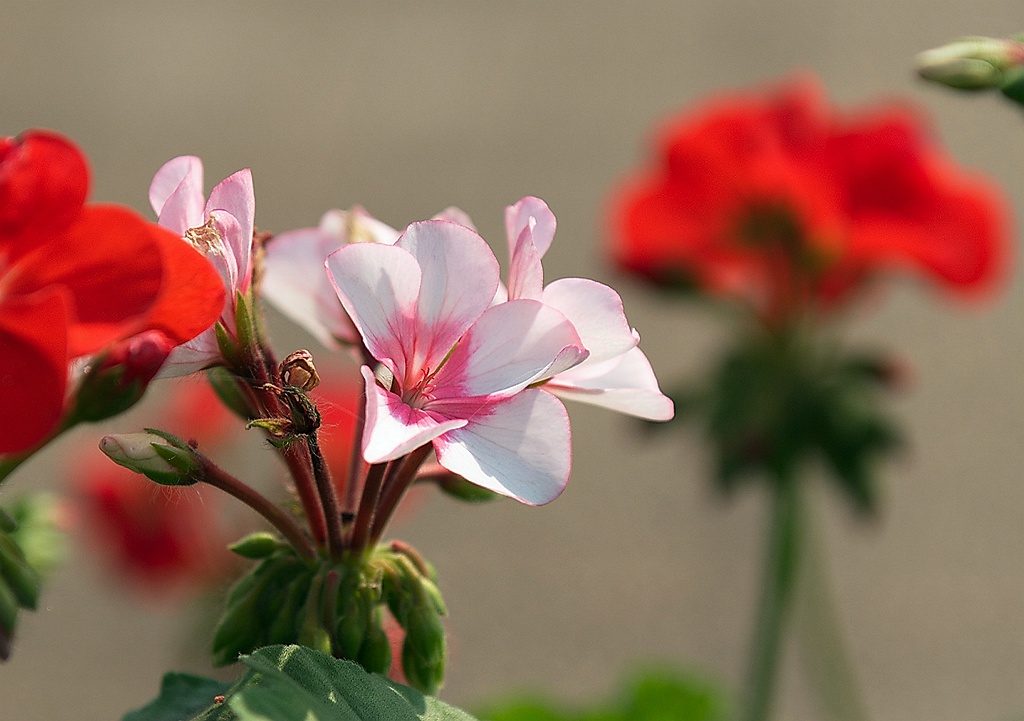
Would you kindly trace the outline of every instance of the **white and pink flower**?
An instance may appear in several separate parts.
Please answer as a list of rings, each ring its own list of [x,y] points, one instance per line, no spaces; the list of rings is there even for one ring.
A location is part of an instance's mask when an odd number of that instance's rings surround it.
[[[565,399],[592,404],[642,418],[661,421],[673,418],[673,402],[661,392],[649,361],[639,347],[639,334],[628,324],[619,295],[610,287],[589,279],[565,278],[544,286],[541,258],[551,246],[556,228],[556,218],[543,200],[527,196],[506,209],[505,222],[510,261],[506,296],[509,300],[534,299],[558,310],[573,323],[590,355],[585,361],[552,377],[541,387]]]
[[[206,257],[220,274],[226,289],[225,305],[219,320],[232,335],[236,331],[235,311],[237,294],[248,292],[252,275],[252,248],[255,206],[251,174],[248,169],[238,171],[214,187],[207,202],[203,189],[203,167],[200,159],[193,156],[179,156],[165,163],[155,175],[149,190],[149,198],[160,225],[179,234]],[[181,376],[221,363],[223,359],[213,326],[206,331],[173,351],[161,370],[161,376]]]
[[[440,465],[478,485],[529,504],[545,504],[559,495],[568,481],[571,460],[569,419],[564,407],[556,397],[532,387],[583,362],[589,355],[572,323],[558,310],[537,300],[524,298],[493,305],[499,282],[498,264],[486,242],[466,226],[444,219],[412,224],[393,245],[366,243],[348,245],[328,256],[327,267],[341,303],[358,330],[367,350],[387,371],[380,383],[368,367],[362,369],[367,392],[366,421],[362,450],[366,462],[377,463],[396,459],[427,443],[432,443]]]

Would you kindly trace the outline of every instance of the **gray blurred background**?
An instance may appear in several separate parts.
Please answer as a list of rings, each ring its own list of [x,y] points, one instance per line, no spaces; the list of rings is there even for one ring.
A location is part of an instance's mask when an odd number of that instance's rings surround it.
[[[548,278],[579,274],[615,283],[664,385],[699,371],[721,340],[721,329],[697,308],[666,303],[613,274],[603,259],[602,207],[611,185],[643,159],[651,123],[714,90],[753,86],[802,68],[815,72],[840,106],[900,95],[926,108],[953,155],[1008,187],[1020,217],[1024,126],[1020,112],[994,96],[962,97],[914,80],[913,54],[965,34],[1008,35],[1021,30],[1020,0],[692,0],[688,2],[407,2],[364,4],[345,2],[1,2],[0,6],[0,135],[39,125],[68,133],[90,154],[95,176],[93,199],[125,202],[148,212],[146,194],[152,173],[171,156],[192,152],[206,161],[208,187],[242,166],[254,170],[259,227],[278,231],[313,225],[325,209],[359,204],[398,227],[454,203],[469,212],[503,258],[502,208],[527,193],[545,198],[558,216],[559,234],[546,262]],[[645,441],[623,417],[574,406],[575,464],[571,486],[555,504],[536,510],[504,502],[473,508],[434,498],[398,532],[437,564],[451,611],[452,657],[444,699],[466,706],[515,689],[537,689],[569,701],[608,695],[634,662],[661,658],[738,686],[752,622],[766,507],[755,489],[724,502],[710,490],[700,444],[692,435]],[[814,507],[824,519],[835,592],[868,707],[877,720],[1006,719],[1024,710],[1024,380],[1024,294],[1017,278],[989,304],[962,310],[925,288],[902,284],[849,324],[850,339],[899,351],[916,367],[914,387],[891,404],[912,440],[907,454],[885,469],[885,511],[875,523],[856,522],[829,489],[818,489]],[[201,653],[186,652],[189,614],[156,603],[143,606],[104,579],[84,553],[75,552],[47,589],[41,612],[25,617],[14,659],[0,669],[0,719],[112,719],[154,696],[161,673],[171,667],[205,671]],[[816,718],[792,645],[783,672],[779,718]],[[3,492],[62,483],[53,459],[27,467]],[[277,322],[280,350],[314,342]]]

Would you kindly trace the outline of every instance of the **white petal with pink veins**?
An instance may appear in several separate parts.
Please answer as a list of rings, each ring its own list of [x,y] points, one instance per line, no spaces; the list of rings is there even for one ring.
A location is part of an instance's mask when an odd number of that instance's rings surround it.
[[[461,336],[489,305],[494,295],[499,279],[498,264],[486,242],[472,230],[450,221],[434,220],[411,224],[394,246],[407,250],[415,257],[422,272],[422,279],[417,306],[418,327],[414,357],[416,367],[435,368]]]
[[[556,310],[537,301],[517,300],[493,306],[486,310],[463,337],[435,378],[437,399],[515,393],[533,383],[550,377],[583,361],[587,354],[573,325]]]
[[[664,421],[671,419],[674,414],[673,402],[661,392],[649,361],[639,348],[634,348],[618,357],[596,364],[585,363],[561,374],[544,385],[543,389],[555,394],[564,399],[595,405],[649,420]]]
[[[375,359],[386,364],[398,379],[404,380],[417,342],[416,310],[421,280],[421,271],[416,259],[410,252],[400,247],[365,243],[346,246],[327,257],[326,266],[332,282],[346,311],[359,330],[366,346]]]
[[[433,440],[438,460],[443,467],[482,487],[531,505],[546,504],[559,496],[568,482],[571,465],[571,436],[568,416],[563,405],[550,394],[530,389],[497,403],[493,403],[475,413],[471,407],[462,409],[469,421],[465,427],[451,431]]]
[[[434,414],[409,406],[400,398],[377,385],[372,371],[365,365],[361,369],[366,389],[366,420],[362,446],[363,459],[370,463],[378,463],[398,458],[433,440],[444,433],[465,426],[466,420],[437,418]]]
[[[589,279],[568,278],[555,281],[544,288],[542,299],[544,303],[557,309],[572,322],[591,355],[587,363],[597,363],[620,355],[639,344],[639,337],[627,322],[619,295],[610,287]]]

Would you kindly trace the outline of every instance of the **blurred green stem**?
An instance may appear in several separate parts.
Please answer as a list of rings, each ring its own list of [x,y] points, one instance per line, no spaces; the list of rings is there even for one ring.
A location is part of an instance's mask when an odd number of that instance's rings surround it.
[[[760,602],[744,702],[740,716],[741,721],[764,721],[769,718],[781,655],[783,632],[791,608],[797,573],[801,537],[799,485],[791,468],[776,473],[774,508],[769,530],[769,541],[765,561]]]
[[[829,576],[824,541],[824,531],[816,515],[807,511],[804,526],[804,559],[801,565],[798,635],[798,646],[805,673],[824,717],[833,721],[866,721],[869,717],[861,697],[855,674],[844,643]]]

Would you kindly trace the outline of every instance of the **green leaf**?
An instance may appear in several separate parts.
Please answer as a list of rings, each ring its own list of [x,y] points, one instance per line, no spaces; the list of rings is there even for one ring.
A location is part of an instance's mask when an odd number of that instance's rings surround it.
[[[471,716],[444,703],[375,674],[370,674],[357,664],[336,659],[314,650],[298,646],[275,646],[262,649],[240,660],[251,669],[225,701],[240,721],[474,721]]]
[[[216,680],[183,673],[169,673],[164,676],[158,698],[140,709],[130,712],[123,717],[123,721],[187,721],[194,718],[199,713],[209,709],[201,718],[213,721],[219,717],[226,720],[230,718],[228,708],[215,706],[214,699],[227,693],[230,685]]]
[[[493,705],[479,715],[491,721],[720,721],[727,717],[727,709],[723,697],[714,687],[703,681],[668,669],[648,669],[634,676],[623,692],[603,704],[583,709],[572,709],[563,705],[532,698],[521,698]]]

